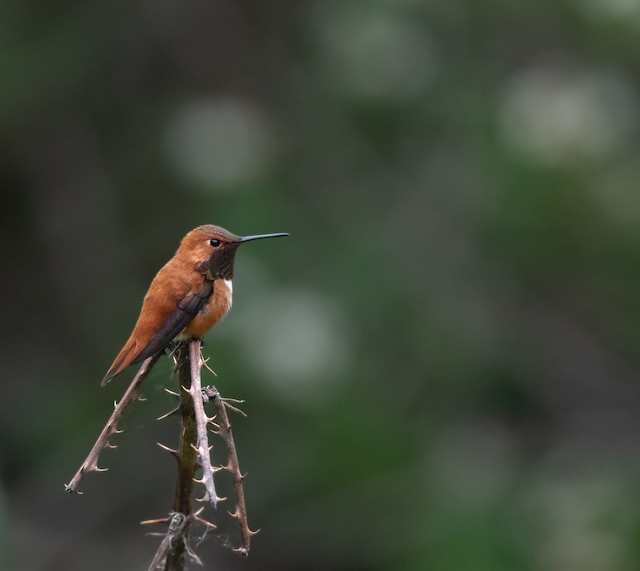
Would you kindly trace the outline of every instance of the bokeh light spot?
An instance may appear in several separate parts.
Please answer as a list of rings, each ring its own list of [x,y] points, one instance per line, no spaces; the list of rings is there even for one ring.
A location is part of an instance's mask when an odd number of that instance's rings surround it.
[[[534,163],[546,165],[553,165],[606,156],[621,146],[634,133],[637,120],[637,109],[630,84],[621,77],[608,74],[585,71],[562,72],[556,69],[542,67],[528,70],[514,77],[507,87],[501,112],[501,125],[504,137],[508,144]]]
[[[219,99],[184,105],[168,124],[166,132],[166,147],[169,158],[178,172],[200,189],[227,188],[254,180],[264,175],[272,166],[275,160],[276,139],[274,127],[269,117],[258,108],[240,101],[229,99]]]
[[[326,8],[320,15],[321,31],[320,36],[327,74],[334,88],[352,97],[369,100],[403,101],[421,94],[433,79],[437,65],[437,60],[431,39],[424,29],[415,25],[412,21],[390,9],[373,8],[366,5],[360,7],[349,4],[337,4]]]
[[[349,362],[350,344],[346,326],[336,304],[329,299],[308,290],[298,290],[278,294],[266,305],[263,299],[259,307],[246,306],[246,314],[251,316],[252,326],[244,329],[243,335],[246,345],[244,349],[257,373],[257,378],[282,401],[297,404],[312,404],[326,401],[334,391]]]

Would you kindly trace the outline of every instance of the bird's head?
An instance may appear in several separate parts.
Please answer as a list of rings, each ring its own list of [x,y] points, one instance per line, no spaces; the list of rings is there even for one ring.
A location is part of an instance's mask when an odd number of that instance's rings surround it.
[[[280,233],[246,236],[242,237],[234,234],[221,227],[213,225],[204,225],[196,228],[187,234],[183,239],[178,251],[188,256],[196,268],[210,279],[232,279],[235,254],[238,246],[246,242],[259,239],[288,236],[288,233]]]

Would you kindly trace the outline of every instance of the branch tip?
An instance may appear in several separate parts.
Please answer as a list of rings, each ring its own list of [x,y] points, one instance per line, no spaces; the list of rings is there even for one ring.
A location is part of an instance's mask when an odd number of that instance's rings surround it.
[[[77,490],[77,485],[72,482],[68,483],[70,484],[64,484],[65,492],[72,494],[74,493],[78,495],[83,495],[84,492]]]
[[[135,400],[138,394],[138,389],[158,359],[160,355],[159,353],[144,360],[130,384],[119,402],[114,402],[114,409],[110,417],[105,425],[88,455],[72,479],[66,487],[67,493],[76,492],[81,481],[88,472],[95,471],[107,471],[96,466],[101,452],[106,448],[111,448],[115,446],[111,444],[110,440],[113,435],[120,434],[122,430],[117,429],[117,423],[122,416],[124,411],[129,404]]]

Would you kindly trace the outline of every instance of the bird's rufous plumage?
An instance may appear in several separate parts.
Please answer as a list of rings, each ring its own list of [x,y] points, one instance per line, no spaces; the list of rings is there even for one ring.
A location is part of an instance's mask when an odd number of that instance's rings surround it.
[[[232,304],[232,285],[234,259],[237,247],[243,242],[260,238],[286,236],[286,234],[273,234],[243,237],[237,236],[218,226],[206,225],[192,230],[183,238],[175,255],[155,276],[144,299],[140,315],[128,340],[116,358],[102,381],[103,386],[130,365],[141,361],[164,350],[173,340],[200,338],[227,314]]]

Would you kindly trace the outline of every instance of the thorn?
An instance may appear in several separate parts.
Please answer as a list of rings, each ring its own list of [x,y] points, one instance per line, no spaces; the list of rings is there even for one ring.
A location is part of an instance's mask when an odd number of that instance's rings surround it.
[[[195,498],[195,501],[200,502],[204,502],[208,500],[208,495],[205,491],[205,494],[200,498]]]
[[[157,519],[145,520],[140,522],[140,525],[145,525],[162,524],[166,524],[170,522],[170,518],[159,518]]]
[[[236,553],[238,553],[247,557],[249,552],[249,548],[243,546],[243,547],[232,548],[232,551]]]
[[[110,443],[112,442],[107,442],[105,446],[107,448],[112,449],[116,449],[118,446],[115,444]]]
[[[178,407],[162,415],[155,420],[159,420],[157,421],[163,420],[176,415],[179,414],[180,410],[180,406],[178,406]]]
[[[204,505],[203,507],[199,508],[193,515],[197,517],[198,516],[205,510],[205,509]]]
[[[193,480],[195,483],[200,484],[204,484],[204,477],[199,479],[195,477],[194,476]]]
[[[93,471],[98,472],[105,472],[109,470],[109,468],[100,468],[96,466],[93,470]]]
[[[236,509],[235,508],[234,512],[227,512],[231,517],[238,520],[241,518],[241,514],[239,512],[237,506]]]
[[[209,361],[210,357],[205,360],[202,361],[202,365],[208,370],[215,376],[217,377],[218,376],[217,373],[206,363]]]
[[[248,416],[245,412],[234,406],[225,401],[223,401],[224,404],[226,408],[246,418]]]
[[[167,388],[164,388],[164,391],[173,396],[177,397],[181,396],[178,393],[171,390]]]
[[[113,401],[114,405],[114,409],[117,408],[118,403],[117,400],[115,400]]]
[[[218,471],[226,470],[227,468],[227,466],[217,466],[212,468],[213,473],[220,472]]]
[[[213,421],[217,418],[217,415],[215,415],[211,417],[206,417],[206,422],[215,425],[217,424]]]
[[[167,446],[157,441],[157,445],[162,449],[169,453],[177,459],[178,459],[178,451]]]
[[[212,529],[216,529],[218,527],[212,523],[207,521],[200,517],[194,514],[194,520],[203,525]]]
[[[119,429],[115,428],[114,430],[114,434],[120,434],[124,432],[124,429]]]
[[[193,450],[199,453],[199,451],[198,447],[196,447],[192,442],[190,445]]]
[[[141,402],[145,402],[148,400],[145,398],[141,395],[140,394],[137,398],[138,401]]]

